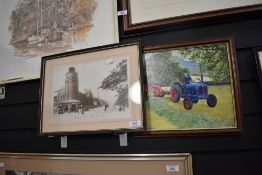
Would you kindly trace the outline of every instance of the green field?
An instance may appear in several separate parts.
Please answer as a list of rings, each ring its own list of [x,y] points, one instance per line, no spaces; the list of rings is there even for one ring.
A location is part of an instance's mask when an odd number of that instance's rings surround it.
[[[152,130],[159,130],[182,129],[213,128],[226,128],[235,126],[235,119],[234,108],[233,103],[232,90],[230,85],[214,85],[209,87],[209,93],[216,95],[217,99],[217,105],[213,108],[208,107],[205,100],[201,100],[196,104],[194,104],[192,110],[185,110],[183,106],[183,99],[182,97],[178,103],[174,103],[170,100],[170,96],[166,95],[165,97],[149,97],[146,103],[147,129]]]

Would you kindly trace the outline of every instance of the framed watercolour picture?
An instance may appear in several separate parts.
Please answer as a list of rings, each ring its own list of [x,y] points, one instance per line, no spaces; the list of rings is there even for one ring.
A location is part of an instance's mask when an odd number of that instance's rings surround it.
[[[261,91],[262,89],[262,47],[258,47],[254,49],[256,62],[257,65],[258,75],[260,83]]]
[[[157,27],[165,25],[184,23],[191,22],[195,20],[199,20],[210,19],[216,17],[235,14],[238,14],[262,10],[262,5],[261,0],[222,0],[218,1],[214,0],[138,0],[122,0],[122,6],[123,10],[127,10],[128,14],[122,17],[124,18],[123,25],[124,32],[130,32],[145,29],[149,29],[153,27]]]
[[[0,70],[0,84],[4,84],[12,82],[40,78],[41,57],[54,54],[111,44],[119,42],[117,14],[117,4],[116,0],[76,0],[72,1],[64,0],[59,1],[33,0],[14,0],[12,1],[0,0],[0,36],[1,40],[0,45],[0,55],[1,59]]]
[[[147,131],[141,134],[143,135],[159,136],[166,135],[184,135],[227,134],[238,134],[242,132],[242,118],[240,96],[238,73],[234,49],[233,38],[221,38],[178,44],[170,44],[150,46],[144,48],[144,63],[143,67],[144,73],[144,92],[146,96],[146,111]]]
[[[193,175],[192,155],[188,153],[172,154],[108,154],[104,155],[100,154],[51,154],[33,154],[25,153],[27,154],[17,153],[0,153],[0,161],[1,165],[0,170],[0,175],[85,175],[89,174],[104,175],[108,175],[108,173],[116,175],[150,175],[148,174],[166,175],[171,173],[178,175]]]
[[[99,47],[43,57],[42,59],[41,86],[41,100],[40,123],[40,134],[51,134],[93,132],[114,132],[120,130],[131,131],[143,129],[143,121],[142,102],[140,82],[140,42],[130,42],[128,43],[116,44]]]

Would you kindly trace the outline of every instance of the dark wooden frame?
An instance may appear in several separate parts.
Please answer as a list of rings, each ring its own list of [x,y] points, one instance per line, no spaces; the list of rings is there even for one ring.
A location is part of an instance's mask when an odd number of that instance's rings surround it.
[[[229,15],[245,14],[253,12],[258,12],[262,11],[262,4],[251,5],[247,6],[243,6],[225,9],[206,12],[190,14],[181,16],[167,18],[138,23],[136,24],[132,24],[131,17],[132,9],[131,11],[130,4],[130,0],[122,0],[122,10],[127,10],[127,15],[123,15],[123,31],[126,33],[138,31],[151,29],[152,28],[156,28],[162,26],[168,26],[174,24],[174,25],[183,24],[187,24],[194,21],[216,19],[217,17],[221,17]]]
[[[223,38],[218,38],[205,40],[197,41],[182,43],[163,44],[150,46],[143,48],[143,52],[150,51],[164,50],[166,49],[183,47],[196,46],[211,44],[227,43],[228,47],[228,53],[230,58],[229,63],[229,67],[231,71],[231,81],[234,99],[236,125],[237,126],[233,128],[213,129],[196,129],[174,130],[151,130],[153,131],[148,130],[143,132],[138,133],[137,136],[142,137],[155,137],[178,136],[194,136],[217,135],[242,135],[243,133],[242,112],[242,108],[240,90],[237,63],[235,50],[233,37],[227,37]]]
[[[119,122],[124,121],[129,122],[130,127],[126,127],[122,124],[118,129],[105,128],[96,130],[90,129],[92,130],[86,129],[86,130],[75,127],[74,131],[65,130],[63,131],[59,130],[55,131],[44,131],[43,127],[44,125],[51,126],[50,122],[45,122],[44,119],[49,116],[44,114],[46,101],[45,96],[46,91],[51,91],[45,86],[52,87],[47,83],[46,83],[48,75],[54,75],[46,70],[46,66],[48,62],[52,65],[56,61],[62,60],[69,57],[70,61],[59,65],[69,65],[76,64],[75,59],[82,55],[86,55],[85,58],[92,54],[97,55],[95,54],[100,53],[100,57],[98,56],[97,58],[104,60],[108,56],[107,52],[110,52],[109,55],[112,54],[112,57],[116,57],[117,54],[126,54],[130,56],[129,63],[130,68],[128,70],[132,77],[129,81],[133,81],[131,82],[138,81],[141,86],[142,78],[140,75],[141,69],[140,65],[142,64],[141,53],[141,44],[140,39],[136,41],[126,42],[90,48],[79,50],[58,54],[42,57],[41,67],[40,90],[39,123],[39,131],[40,135],[64,135],[83,134],[106,133],[113,133],[132,132],[139,131],[144,129],[145,121],[144,123],[143,93],[141,93],[141,104],[136,104],[132,101],[131,116],[131,120],[124,119],[116,121],[105,120],[105,123],[113,124]],[[139,119],[139,123],[135,126],[130,126],[132,121],[137,122]],[[123,49],[123,51],[119,50],[116,52],[117,49]],[[49,77],[48,83],[51,82]],[[81,63],[78,59],[78,64]],[[134,51],[136,47],[137,52]],[[47,71],[49,74],[45,75]],[[101,126],[102,121],[99,122]],[[141,92],[144,90],[141,88]],[[111,53],[114,51],[116,53]],[[50,95],[51,97],[51,93],[49,92]],[[125,48],[129,48],[125,50]],[[97,56],[90,56],[95,57]],[[66,126],[63,127],[66,128]]]
[[[258,75],[261,91],[262,93],[262,62],[259,60],[262,59],[262,58],[259,57],[259,53],[261,52],[262,54],[262,47],[256,47],[258,48],[254,48],[255,59],[256,61]]]

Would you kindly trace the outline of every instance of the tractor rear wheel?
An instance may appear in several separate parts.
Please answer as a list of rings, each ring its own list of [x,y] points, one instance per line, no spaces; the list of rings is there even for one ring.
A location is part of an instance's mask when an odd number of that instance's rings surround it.
[[[180,85],[176,83],[175,82],[171,88],[170,92],[171,100],[176,103],[180,101],[180,98],[182,94],[182,90]]]

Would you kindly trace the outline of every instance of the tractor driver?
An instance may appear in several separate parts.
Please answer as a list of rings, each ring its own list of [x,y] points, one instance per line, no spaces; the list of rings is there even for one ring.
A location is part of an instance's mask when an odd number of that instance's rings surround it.
[[[191,76],[187,73],[185,73],[184,76],[183,81],[185,84],[189,84],[192,80]]]

